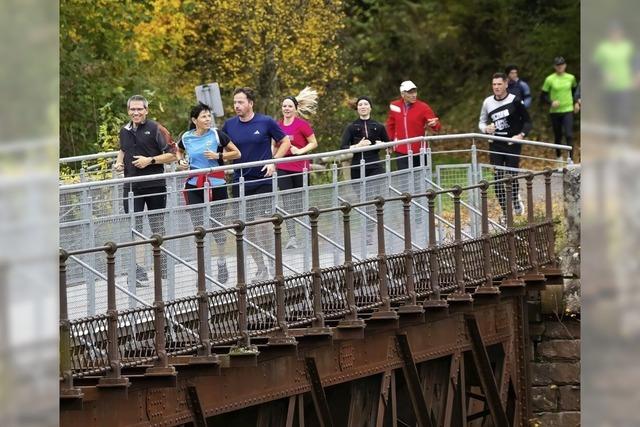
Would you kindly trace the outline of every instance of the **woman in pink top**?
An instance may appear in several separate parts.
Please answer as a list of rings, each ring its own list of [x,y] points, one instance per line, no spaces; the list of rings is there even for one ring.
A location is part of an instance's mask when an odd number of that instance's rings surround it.
[[[315,113],[317,106],[317,92],[309,87],[305,87],[297,96],[288,96],[283,99],[282,104],[283,118],[278,122],[284,133],[288,135],[291,142],[291,147],[285,157],[294,157],[309,153],[318,146],[313,130],[308,122],[299,116],[306,117]],[[277,165],[278,181],[278,186],[281,191],[289,190],[302,187],[303,183],[302,173],[304,169],[309,169],[309,160],[281,163]],[[300,193],[283,195],[285,210],[289,213],[294,213],[302,210],[302,197]],[[290,220],[286,223],[289,236],[285,249],[298,248],[294,222]]]

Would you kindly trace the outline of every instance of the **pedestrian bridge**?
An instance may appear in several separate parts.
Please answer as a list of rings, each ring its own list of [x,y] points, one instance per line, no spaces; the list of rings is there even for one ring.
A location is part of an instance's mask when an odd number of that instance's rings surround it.
[[[409,410],[394,402],[396,414],[405,412],[422,425],[459,425],[488,417],[499,420],[527,419],[527,376],[523,364],[524,292],[561,277],[554,258],[554,208],[558,166],[551,162],[542,170],[512,170],[504,179],[493,180],[492,166],[482,162],[488,151],[476,145],[487,136],[471,134],[424,138],[421,163],[397,172],[388,156],[383,161],[386,174],[350,181],[338,161],[348,150],[311,156],[329,159],[327,168],[303,172],[304,187],[287,192],[277,191],[277,177],[272,178],[274,193],[186,206],[180,192],[187,173],[166,172],[168,208],[154,212],[124,213],[122,205],[134,196],[121,193],[127,178],[94,179],[60,186],[60,260],[61,420],[66,424],[101,425],[105,419],[120,426],[151,423],[204,425],[210,417],[233,414],[236,410],[289,398],[283,410],[259,409],[252,422],[258,425],[329,424],[342,419],[374,420],[384,426],[385,411],[380,407],[359,410],[352,399],[345,416],[329,410],[331,399],[341,399],[322,387],[352,382],[377,373],[383,374],[375,390],[407,391]],[[425,367],[449,354],[448,363],[434,370],[465,384],[461,358],[470,357],[467,385],[437,398],[426,384],[435,384],[426,372],[415,372],[418,361]],[[508,210],[504,216],[495,199],[495,187],[505,185]],[[519,182],[524,214],[516,215],[513,186]],[[436,150],[437,141],[468,144],[468,149]],[[452,154],[469,157],[468,163],[444,163]],[[270,207],[271,215],[258,215],[257,202]],[[304,393],[310,393],[314,406],[305,413]],[[394,368],[403,367],[404,382],[396,381]],[[474,394],[483,396],[473,406],[467,399]],[[374,369],[369,366],[378,353],[382,359]],[[121,410],[117,416],[109,408],[116,403]],[[358,388],[362,400],[370,388]],[[225,260],[226,278],[218,265]],[[265,390],[246,387],[254,382]],[[462,417],[451,408],[464,408]],[[206,387],[225,387],[224,393]]]

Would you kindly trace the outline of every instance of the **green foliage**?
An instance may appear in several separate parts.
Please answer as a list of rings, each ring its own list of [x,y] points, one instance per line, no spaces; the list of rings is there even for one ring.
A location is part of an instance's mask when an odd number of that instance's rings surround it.
[[[441,119],[445,132],[475,131],[482,98],[490,94],[490,75],[512,62],[520,66],[522,77],[530,83],[534,97],[532,111],[535,138],[549,139],[546,110],[538,98],[543,79],[552,72],[551,60],[560,54],[567,59],[569,71],[579,76],[580,0],[560,0],[553,2],[538,0],[460,0],[448,2],[429,0],[316,0],[255,2],[215,0],[208,2],[185,0],[96,1],[60,0],[61,63],[60,108],[61,156],[94,152],[113,146],[112,134],[122,115],[127,97],[150,89],[154,94],[149,117],[159,119],[174,134],[184,130],[189,105],[194,102],[193,86],[214,81],[220,84],[227,115],[233,115],[231,97],[234,87],[251,85],[259,92],[255,110],[278,116],[280,100],[309,84],[320,92],[318,115],[311,120],[322,151],[337,149],[344,127],[357,116],[347,101],[363,94],[372,97],[374,119],[385,121],[388,102],[397,96],[400,81],[411,78],[419,87],[419,97],[429,102]]]
[[[367,0],[352,3],[348,14],[351,18],[347,26],[351,31],[345,35],[345,48],[353,59],[347,79],[352,82],[354,92],[366,91],[382,109],[375,109],[379,115],[383,115],[388,101],[398,96],[398,87],[401,80],[412,79],[419,88],[419,97],[427,101],[441,118],[445,132],[475,131],[482,99],[490,94],[490,77],[493,72],[503,71],[505,64],[514,63],[520,67],[522,77],[530,83],[534,97],[533,117],[535,133],[539,136],[546,135],[546,111],[538,98],[544,78],[553,71],[551,64],[553,57],[561,55],[568,59],[569,71],[579,76],[580,21],[579,0],[563,0],[555,2],[520,0],[516,1],[460,0],[453,2],[419,1]]]

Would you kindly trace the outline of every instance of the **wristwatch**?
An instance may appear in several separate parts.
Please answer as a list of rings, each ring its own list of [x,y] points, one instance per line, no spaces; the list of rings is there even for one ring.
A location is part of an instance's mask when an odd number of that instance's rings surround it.
[[[153,158],[152,156],[150,164],[156,164],[156,160],[154,156]]]

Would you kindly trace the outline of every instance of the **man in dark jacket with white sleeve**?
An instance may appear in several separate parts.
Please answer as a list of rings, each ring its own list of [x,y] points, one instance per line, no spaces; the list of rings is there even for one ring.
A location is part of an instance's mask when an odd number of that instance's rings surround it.
[[[492,78],[492,89],[494,95],[486,98],[482,106],[478,125],[481,132],[498,136],[516,139],[524,139],[532,129],[532,123],[528,113],[521,99],[513,94],[507,92],[507,76],[502,73],[495,73]],[[490,163],[495,166],[495,179],[504,178],[505,168],[509,168],[505,173],[516,174],[514,170],[519,167],[519,161],[522,145],[518,143],[499,141],[490,141]],[[514,180],[513,191],[513,202],[516,215],[521,215],[525,209],[519,195],[519,185]],[[504,184],[496,184],[496,194],[504,215],[506,216],[506,195]]]

